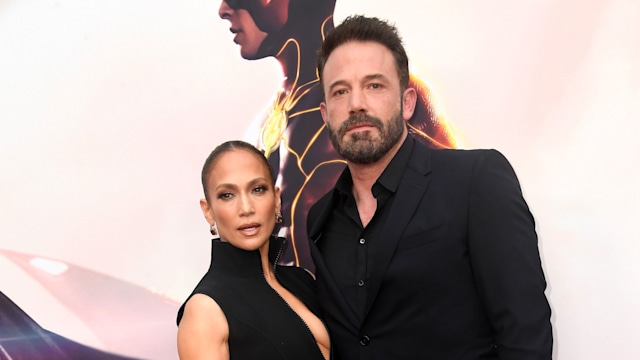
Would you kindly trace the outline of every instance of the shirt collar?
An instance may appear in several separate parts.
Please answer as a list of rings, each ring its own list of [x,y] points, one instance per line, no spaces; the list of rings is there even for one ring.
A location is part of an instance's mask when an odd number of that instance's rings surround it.
[[[406,166],[409,160],[414,144],[414,140],[411,136],[407,136],[403,143],[383,172],[377,180],[372,189],[373,195],[377,198],[381,187],[390,192],[395,193],[399,185]],[[349,168],[346,166],[337,182],[335,188],[339,194],[350,196],[352,192],[353,183]]]
[[[414,142],[413,138],[411,136],[407,136],[397,153],[394,156],[374,185],[374,190],[377,184],[379,184],[389,191],[395,193],[399,185],[413,148]],[[374,191],[374,196],[376,195]]]

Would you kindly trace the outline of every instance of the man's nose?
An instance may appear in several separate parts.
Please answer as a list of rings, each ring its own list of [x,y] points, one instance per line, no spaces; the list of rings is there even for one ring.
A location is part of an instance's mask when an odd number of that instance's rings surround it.
[[[355,114],[359,113],[366,112],[366,102],[363,96],[362,91],[356,89],[349,92],[349,114]]]
[[[223,0],[220,5],[218,13],[219,17],[226,20],[230,18],[233,11],[233,10],[225,0]]]

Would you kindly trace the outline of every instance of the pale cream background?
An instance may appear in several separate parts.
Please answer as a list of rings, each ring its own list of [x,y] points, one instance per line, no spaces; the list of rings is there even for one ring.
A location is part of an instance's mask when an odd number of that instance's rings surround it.
[[[274,60],[242,61],[226,24],[217,17],[218,1],[82,0],[0,0],[0,248],[55,258],[147,287],[179,302],[186,297],[208,265],[209,235],[198,206],[200,166],[210,150],[223,140],[244,137],[251,121],[258,117],[279,85],[279,69]],[[549,286],[547,293],[554,311],[555,357],[559,359],[640,359],[636,342],[640,303],[640,196],[639,145],[636,139],[640,130],[640,3],[634,0],[461,1],[399,1],[338,0],[335,16],[338,21],[353,12],[375,15],[395,21],[405,39],[414,72],[431,83],[442,105],[467,148],[499,148],[512,162],[537,221],[541,252]],[[92,346],[103,347],[94,334],[20,269],[0,256],[0,288],[45,328]],[[166,319],[167,335],[173,342],[174,318]]]

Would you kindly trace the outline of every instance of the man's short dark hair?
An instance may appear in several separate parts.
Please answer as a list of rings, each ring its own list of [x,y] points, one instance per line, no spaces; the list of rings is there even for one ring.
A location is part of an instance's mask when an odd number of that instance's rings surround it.
[[[376,42],[384,46],[391,51],[395,60],[400,82],[400,87],[403,92],[408,86],[409,80],[408,58],[401,39],[395,26],[390,24],[386,21],[375,17],[367,17],[360,15],[348,16],[344,21],[328,34],[323,42],[318,54],[317,61],[317,69],[321,87],[324,91],[323,84],[323,71],[329,56],[339,46],[352,41],[371,41]]]

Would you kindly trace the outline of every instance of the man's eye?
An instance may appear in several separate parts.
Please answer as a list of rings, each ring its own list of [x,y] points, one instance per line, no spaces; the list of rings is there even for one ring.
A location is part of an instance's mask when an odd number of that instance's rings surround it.
[[[343,95],[346,93],[346,90],[342,89],[338,90],[337,89],[334,93],[334,96],[338,96]]]

